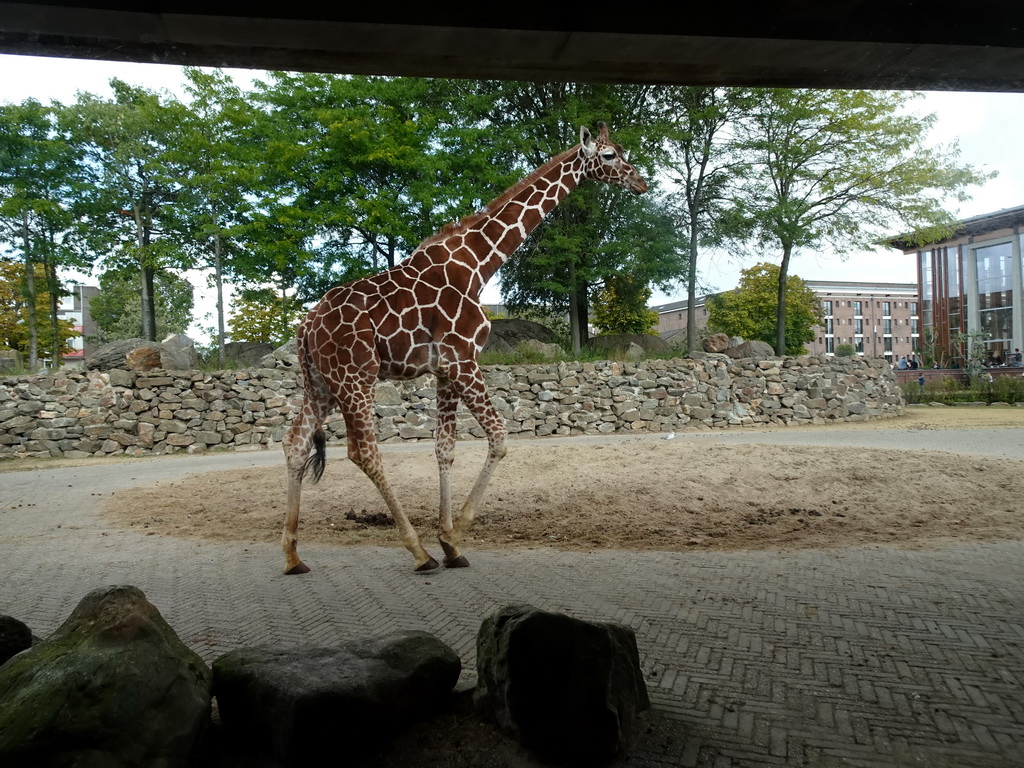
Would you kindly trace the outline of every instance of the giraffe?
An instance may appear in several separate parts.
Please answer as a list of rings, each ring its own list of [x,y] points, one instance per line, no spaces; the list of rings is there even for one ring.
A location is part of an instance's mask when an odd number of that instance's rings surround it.
[[[499,460],[506,454],[506,426],[488,396],[477,360],[491,327],[479,301],[482,288],[541,221],[584,179],[593,179],[644,194],[647,184],[625,159],[621,147],[610,141],[605,123],[599,123],[596,139],[587,126],[580,129],[580,143],[545,163],[479,211],[422,242],[402,263],[381,273],[332,288],[308,314],[297,333],[298,356],[304,380],[304,401],[283,441],[288,477],[287,507],[282,542],[288,575],[310,571],[296,553],[302,477],[310,470],[315,483],[322,475],[325,462],[324,420],[338,408],[346,424],[348,458],[373,481],[389,509],[403,543],[415,559],[415,571],[430,571],[440,564],[426,552],[385,477],[373,425],[373,400],[377,379],[404,380],[432,372],[437,378],[437,420],[435,454],[439,469],[440,501],[438,536],[446,568],[469,566],[459,547]],[[457,520],[452,519],[450,481],[456,438],[456,412],[459,401],[465,404],[487,435],[489,452]]]

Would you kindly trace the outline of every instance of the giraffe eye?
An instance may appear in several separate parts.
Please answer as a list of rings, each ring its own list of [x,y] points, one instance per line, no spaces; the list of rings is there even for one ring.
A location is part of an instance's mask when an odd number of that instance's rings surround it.
[[[616,152],[608,150],[610,151],[605,151],[601,153],[602,159],[606,161],[613,161],[616,157]]]

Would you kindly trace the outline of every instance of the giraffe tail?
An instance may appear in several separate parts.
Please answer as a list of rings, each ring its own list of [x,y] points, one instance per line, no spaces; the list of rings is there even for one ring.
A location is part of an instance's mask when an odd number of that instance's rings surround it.
[[[314,483],[318,482],[322,477],[325,468],[326,456],[325,451],[326,439],[325,434],[322,428],[318,428],[313,436],[313,452],[306,460],[299,474],[300,483],[307,471],[312,470],[312,479]]]

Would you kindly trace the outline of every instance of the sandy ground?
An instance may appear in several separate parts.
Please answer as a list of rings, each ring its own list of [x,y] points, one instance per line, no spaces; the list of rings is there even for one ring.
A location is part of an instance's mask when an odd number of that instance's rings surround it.
[[[995,540],[1024,538],[1024,462],[926,451],[723,444],[682,432],[674,439],[551,442],[543,439],[513,441],[494,478],[464,548],[548,547],[587,550],[779,549],[874,544],[930,546],[953,540]],[[261,468],[208,473],[119,492],[110,497],[105,514],[116,524],[152,534],[254,542],[278,542],[286,503],[283,457],[280,472]],[[376,488],[339,451],[332,451],[322,482],[304,486],[299,542],[335,544],[401,546]],[[437,469],[431,449],[385,451],[384,460],[389,478],[428,549],[436,549]],[[851,424],[780,429],[822,430],[1024,428],[1024,408],[913,408],[904,417]],[[456,513],[484,459],[483,443],[459,444],[452,478]]]

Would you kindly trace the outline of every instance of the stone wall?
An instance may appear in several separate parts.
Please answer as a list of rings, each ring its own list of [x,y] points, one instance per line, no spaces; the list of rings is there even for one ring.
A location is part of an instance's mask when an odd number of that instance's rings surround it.
[[[609,362],[490,367],[485,371],[489,389],[513,436],[571,435],[751,427],[766,424],[800,424],[854,421],[902,415],[904,403],[890,366],[882,359],[810,357],[763,360],[733,360],[717,354],[693,359],[653,360],[631,364]],[[162,454],[227,449],[239,451],[277,448],[302,398],[302,388],[292,367],[211,373],[195,371],[155,371],[142,374],[120,370],[58,373],[0,380],[0,458],[56,456],[72,457]],[[382,441],[431,439],[436,422],[434,379],[430,376],[408,382],[380,382],[375,407],[378,435]],[[484,433],[461,405],[457,423],[460,437],[482,437]],[[344,438],[344,423],[337,415],[326,426],[331,443]]]

